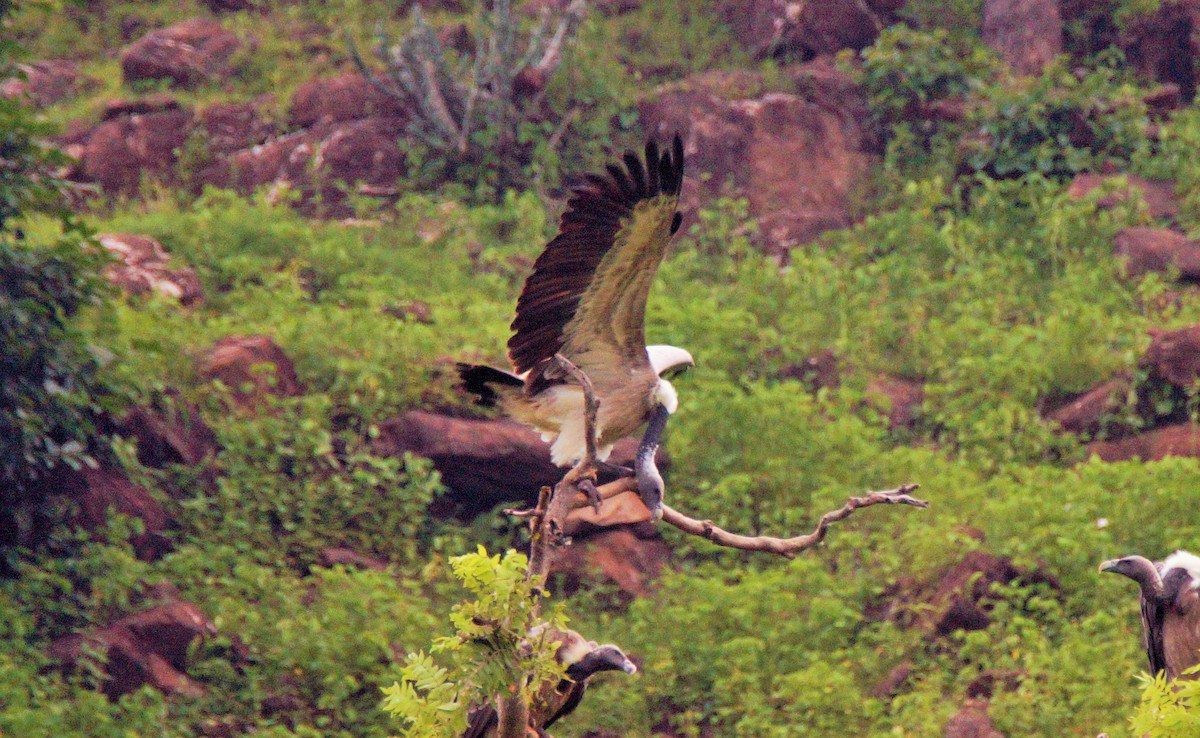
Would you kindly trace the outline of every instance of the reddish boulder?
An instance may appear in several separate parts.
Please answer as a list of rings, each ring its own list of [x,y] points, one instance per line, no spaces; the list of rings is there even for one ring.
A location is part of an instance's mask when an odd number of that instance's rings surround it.
[[[196,405],[185,401],[175,392],[169,391],[149,406],[132,407],[116,422],[117,430],[122,436],[136,439],[138,460],[144,467],[161,469],[171,464],[198,466],[215,454],[219,448],[216,435],[203,420]]]
[[[651,584],[660,575],[670,557],[670,548],[652,525],[608,528],[581,539],[577,537],[569,547],[553,549],[550,562],[550,575],[561,577],[561,590],[570,593],[587,583],[608,582],[615,584],[622,593],[630,598],[648,595]]]
[[[193,18],[159,30],[153,31],[132,44],[123,52],[121,60],[124,79],[127,84],[139,80],[168,79],[182,87],[195,87],[224,72],[231,57],[242,45],[237,36],[223,28],[219,22],[204,18]]]
[[[989,610],[992,584],[1010,584],[1018,580],[1028,584],[1046,584],[1055,589],[1060,586],[1053,576],[1039,570],[1026,571],[1018,567],[1009,559],[978,551],[971,551],[957,564],[943,572],[935,579],[920,583],[910,580],[898,582],[890,587],[876,604],[867,608],[868,617],[879,620],[890,619],[906,626],[919,628],[931,638],[948,636],[958,630],[984,630],[990,623]]]
[[[1131,277],[1139,277],[1149,272],[1168,273],[1177,270],[1181,279],[1200,280],[1200,244],[1171,229],[1137,227],[1124,229],[1118,233],[1114,240],[1115,254],[1123,260],[1125,273]]]
[[[205,135],[205,143],[209,154],[228,154],[235,151],[260,145],[269,140],[276,132],[275,124],[262,118],[256,105],[249,103],[218,103],[197,112],[196,123]]]
[[[177,150],[187,139],[191,126],[191,114],[182,110],[169,111],[122,117],[102,123],[92,133],[80,153],[80,161],[71,178],[100,184],[108,195],[136,194],[144,177],[168,180],[172,179],[177,156]]]
[[[404,122],[398,118],[368,118],[341,123],[323,123],[311,129],[275,138],[263,144],[221,156],[197,174],[198,183],[230,188],[247,193],[265,185],[284,188],[297,192],[301,199],[301,209],[308,213],[337,217],[349,216],[353,212],[346,201],[345,185],[358,183],[361,190],[390,191],[407,170],[400,142],[404,132]]]
[[[797,80],[797,90],[812,85],[803,95],[774,93],[753,99],[725,100],[718,85],[728,80],[713,76],[695,78],[642,105],[640,112],[648,130],[662,138],[682,131],[689,160],[683,207],[691,211],[725,193],[746,197],[759,227],[758,236],[766,252],[782,257],[792,247],[814,240],[822,231],[851,225],[852,193],[865,182],[870,163],[869,144],[855,114],[859,96],[852,86],[839,86],[837,77],[822,63],[804,66],[807,74]]]
[[[412,410],[380,425],[380,434],[374,445],[375,453],[397,457],[409,452],[431,459],[452,493],[444,500],[458,507],[457,513],[464,517],[473,517],[503,502],[535,503],[539,488],[558,482],[566,471],[551,464],[548,445],[533,431],[512,421],[465,419]],[[636,451],[637,440],[625,439],[617,444],[610,461],[617,464],[630,464]],[[660,469],[667,465],[660,449]]]
[[[1109,441],[1096,441],[1088,444],[1087,450],[1090,455],[1095,455],[1105,462],[1127,461],[1136,458],[1146,461],[1158,460],[1169,456],[1200,457],[1200,426],[1190,423],[1183,423],[1162,427],[1133,436]]]
[[[199,371],[202,377],[209,381],[219,381],[231,390],[235,402],[242,407],[252,407],[258,404],[268,395],[280,397],[291,397],[301,395],[303,391],[292,362],[278,345],[270,337],[263,335],[231,336],[218,340],[199,363]]]
[[[178,99],[170,93],[161,92],[130,99],[123,98],[108,100],[104,105],[101,115],[101,121],[107,121],[117,119],[125,116],[140,115],[159,112],[175,111],[183,109]]]
[[[399,101],[379,90],[359,73],[347,73],[331,78],[309,80],[301,84],[293,94],[288,115],[289,125],[294,128],[308,128],[320,122],[344,122],[373,117],[389,117],[406,118],[406,111]]]
[[[7,98],[27,96],[37,107],[47,107],[77,94],[95,81],[81,78],[76,62],[67,60],[44,60],[18,65],[18,69],[23,73],[24,78],[13,78],[0,82],[0,96]]]
[[[1017,72],[1028,75],[1038,75],[1053,58],[1062,52],[1062,23],[1057,2],[1053,0],[985,0],[983,4],[983,21],[982,34],[984,42],[998,53]]]
[[[821,389],[835,389],[840,386],[840,371],[838,355],[831,349],[825,349],[819,353],[804,360],[800,365],[787,366],[778,373],[781,378],[799,381],[807,385],[810,390],[815,392]]]
[[[187,267],[173,269],[168,266],[170,258],[160,243],[149,237],[130,234],[98,234],[97,239],[106,250],[118,258],[119,262],[105,268],[105,277],[128,294],[137,295],[153,291],[174,298],[184,305],[191,305],[203,298],[201,285],[194,269]]]
[[[889,375],[878,375],[869,382],[867,388],[868,402],[875,406],[888,420],[889,429],[911,428],[915,425],[917,417],[924,400],[924,384],[920,381]]]
[[[1047,419],[1056,422],[1065,431],[1072,433],[1093,435],[1101,430],[1103,420],[1121,407],[1132,386],[1129,377],[1117,377],[1079,395],[1047,414]]]
[[[103,628],[97,628],[56,639],[47,649],[48,656],[65,670],[77,670],[90,652],[99,651],[105,655],[103,691],[111,701],[148,684],[169,696],[197,697],[205,693],[204,687],[185,673],[188,649],[197,638],[214,635],[217,629],[191,602],[176,601],[124,617]]]
[[[1161,219],[1176,220],[1179,214],[1179,204],[1175,192],[1175,182],[1167,180],[1150,180],[1134,175],[1105,175],[1089,173],[1084,173],[1076,176],[1068,187],[1067,194],[1074,198],[1080,198],[1105,185],[1116,187],[1110,193],[1098,201],[1098,206],[1103,209],[1108,209],[1133,197],[1138,197],[1145,202],[1152,217]]]
[[[1189,102],[1194,98],[1196,89],[1196,62],[1200,46],[1200,0],[1164,0],[1154,13],[1131,20],[1120,35],[1119,44],[1123,49],[1130,64],[1145,78],[1178,85],[1184,100]]]
[[[1200,323],[1177,330],[1169,331],[1151,331],[1151,343],[1139,365],[1149,370],[1151,381],[1163,381],[1183,389],[1190,389],[1200,376]]]
[[[960,711],[950,718],[945,728],[944,738],[1006,738],[994,726],[987,712],[987,700],[967,699]]]
[[[749,47],[752,54],[760,60],[769,57],[810,59],[818,55],[835,53],[843,49],[859,50],[873,43],[890,18],[889,9],[894,3],[876,1],[871,3],[860,0],[810,0],[806,2],[790,2],[786,0],[726,0],[719,5],[720,16],[732,29],[736,38]]]

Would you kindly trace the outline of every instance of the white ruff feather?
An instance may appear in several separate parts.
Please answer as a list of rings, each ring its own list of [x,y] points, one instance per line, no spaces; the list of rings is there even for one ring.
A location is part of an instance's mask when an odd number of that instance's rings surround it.
[[[1193,581],[1191,585],[1193,589],[1200,588],[1200,557],[1188,552],[1180,550],[1167,557],[1162,564],[1161,573],[1164,578],[1171,569],[1183,569],[1192,577]]]
[[[648,345],[646,349],[649,359],[655,373],[660,375],[667,370],[682,365],[693,366],[695,362],[691,354],[683,348],[667,345]]]

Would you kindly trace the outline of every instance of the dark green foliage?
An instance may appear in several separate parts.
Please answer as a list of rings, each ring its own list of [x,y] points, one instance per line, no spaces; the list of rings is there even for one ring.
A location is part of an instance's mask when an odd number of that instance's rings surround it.
[[[1146,137],[1147,113],[1139,90],[1121,69],[1120,55],[1102,58],[1098,64],[1080,75],[1063,61],[1047,66],[1042,75],[1029,83],[992,86],[981,94],[982,105],[974,115],[981,139],[968,145],[966,162],[972,169],[1002,178],[1033,172],[1064,179],[1081,171],[1127,165],[1136,153],[1148,145]]]

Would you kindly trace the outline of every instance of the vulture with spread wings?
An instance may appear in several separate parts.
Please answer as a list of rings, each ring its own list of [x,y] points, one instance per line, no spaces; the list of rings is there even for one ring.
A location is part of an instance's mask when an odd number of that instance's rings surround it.
[[[1140,586],[1143,641],[1152,675],[1164,671],[1168,680],[1195,678],[1183,673],[1200,662],[1200,558],[1185,551],[1178,551],[1157,564],[1141,556],[1131,556],[1102,563],[1099,571],[1121,574],[1134,580]]]
[[[583,391],[559,371],[554,357],[559,353],[589,377],[599,406],[596,418],[597,461],[606,460],[615,442],[648,424],[634,467],[641,496],[656,518],[661,516],[663,483],[653,459],[668,417],[676,410],[679,400],[668,378],[694,364],[689,352],[673,346],[645,346],[645,310],[649,291],[670,239],[680,227],[681,215],[677,210],[683,174],[683,146],[677,134],[670,149],[662,152],[653,141],[646,145],[644,160],[627,151],[622,165],[608,165],[607,176],[589,174],[585,184],[572,193],[558,233],[539,256],[519,298],[507,351],[514,371],[510,372],[486,366],[459,364],[459,372],[468,391],[477,394],[482,405],[499,403],[509,415],[539,431],[551,445],[552,461],[559,466],[572,466],[586,455]]]

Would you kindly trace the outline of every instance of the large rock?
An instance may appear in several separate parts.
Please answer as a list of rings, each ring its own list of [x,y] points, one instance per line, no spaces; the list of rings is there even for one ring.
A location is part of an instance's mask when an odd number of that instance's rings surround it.
[[[1164,0],[1153,14],[1129,21],[1118,39],[1131,65],[1145,78],[1178,85],[1184,100],[1189,102],[1194,98],[1196,89],[1196,65],[1200,44],[1200,0]]]
[[[229,188],[248,193],[264,185],[296,192],[300,197],[300,209],[310,214],[338,217],[350,216],[353,212],[346,200],[345,185],[359,184],[359,190],[367,193],[392,192],[398,181],[407,171],[404,154],[400,147],[405,125],[403,119],[375,117],[339,123],[324,122],[312,128],[272,139],[260,145],[221,156],[198,173],[197,183]]]
[[[49,657],[67,671],[82,668],[80,664],[88,654],[99,651],[105,658],[102,690],[111,701],[148,684],[169,696],[199,697],[205,693],[204,687],[185,673],[188,650],[195,639],[216,634],[215,626],[193,603],[176,601],[121,618],[104,628],[97,628],[63,637],[52,642],[47,651]]]
[[[27,97],[38,107],[47,107],[77,94],[86,87],[93,85],[95,81],[81,76],[76,62],[68,60],[45,60],[18,65],[18,69],[22,72],[24,78],[16,77],[0,82],[0,95],[6,98]]]
[[[662,572],[670,556],[670,548],[652,524],[610,528],[596,532],[582,539],[577,537],[570,546],[553,550],[550,562],[550,575],[560,577],[561,590],[569,593],[587,584],[612,583],[627,597],[640,597],[648,594],[650,585]]]
[[[826,230],[850,225],[853,192],[865,182],[870,164],[869,143],[859,125],[861,94],[823,60],[806,66],[797,75],[796,94],[774,93],[751,99],[725,99],[727,78],[717,75],[703,75],[666,90],[640,108],[648,131],[663,139],[678,131],[684,133],[688,162],[683,205],[688,210],[711,204],[714,198],[724,193],[746,197],[760,228],[758,236],[766,252],[781,256],[794,246],[810,242]]]
[[[71,174],[72,179],[98,183],[107,195],[136,195],[144,177],[173,181],[178,150],[188,138],[192,122],[190,112],[179,109],[121,117],[101,123],[91,134],[79,152],[80,163]]]
[[[925,395],[924,383],[920,381],[891,375],[878,375],[870,380],[867,387],[868,402],[875,406],[888,420],[889,430],[895,430],[913,427],[916,423]]]
[[[199,362],[199,374],[208,381],[219,381],[231,390],[235,402],[244,408],[258,405],[269,395],[280,397],[293,397],[303,393],[294,365],[281,348],[270,337],[263,335],[231,336],[220,339]]]
[[[292,128],[308,128],[320,122],[344,122],[374,117],[389,117],[406,118],[406,111],[396,99],[381,92],[359,73],[347,73],[331,78],[309,80],[301,84],[294,93],[289,107],[288,120]]]
[[[128,294],[136,295],[155,292],[174,298],[184,305],[190,305],[202,299],[202,290],[196,271],[189,267],[173,268],[169,265],[170,257],[159,242],[149,237],[131,234],[99,234],[97,238],[103,247],[121,261],[105,268],[105,276]]]
[[[1094,435],[1100,431],[1104,420],[1120,409],[1132,386],[1130,378],[1122,376],[1108,381],[1069,400],[1046,415],[1047,419],[1056,422],[1065,431],[1072,433]]]
[[[229,60],[242,45],[237,36],[223,28],[219,22],[204,18],[193,18],[162,29],[153,31],[132,44],[123,52],[121,60],[124,79],[126,83],[142,80],[168,79],[183,87],[195,87],[226,71]]]
[[[1019,580],[1028,584],[1046,584],[1055,589],[1060,586],[1053,576],[1039,570],[1027,571],[1016,566],[1010,559],[979,551],[967,553],[960,562],[927,581],[902,580],[889,587],[876,604],[867,608],[868,618],[879,620],[890,619],[907,626],[918,628],[930,638],[946,637],[958,630],[972,631],[985,629],[991,622],[989,613],[993,584],[1010,584]]]
[[[944,733],[944,738],[1006,738],[994,726],[987,712],[987,701],[978,699],[967,699],[962,707],[947,723]]]
[[[1116,255],[1123,260],[1125,272],[1129,277],[1139,277],[1150,272],[1167,274],[1176,270],[1182,279],[1200,280],[1200,244],[1173,229],[1136,227],[1124,229],[1117,234],[1114,240],[1114,250]]]
[[[266,143],[276,132],[276,126],[261,115],[257,105],[250,103],[217,103],[199,111],[196,116],[196,125],[205,133],[205,144],[208,154],[217,155],[227,154]]]
[[[1014,69],[1021,74],[1038,75],[1047,63],[1062,51],[1062,23],[1057,2],[1053,0],[984,0],[982,34],[984,42],[996,51]]]
[[[733,30],[736,38],[749,48],[752,54],[760,60],[768,57],[810,59],[821,54],[832,54],[844,49],[860,50],[873,43],[885,25],[892,19],[891,15],[903,2],[848,0],[810,0],[803,2],[784,0],[726,0],[718,6],[721,17]]]
[[[455,512],[463,517],[471,517],[487,511],[502,502],[534,504],[540,487],[555,484],[566,471],[551,464],[548,445],[532,430],[511,421],[463,419],[419,411],[410,411],[380,425],[380,434],[374,445],[375,453],[400,457],[407,451],[431,459],[451,492],[446,502],[457,507]],[[610,461],[617,464],[631,464],[638,442],[631,438],[617,443]],[[661,449],[659,459],[660,468],[666,468]]]
[[[161,469],[171,464],[180,464],[194,467],[200,465],[217,453],[219,445],[215,434],[202,418],[196,405],[186,401],[176,392],[168,391],[151,405],[133,407],[118,419],[116,427],[119,434],[136,440],[138,461],[146,467]]]
[[[1149,372],[1148,380],[1165,382],[1185,390],[1191,388],[1200,376],[1200,324],[1195,324],[1181,329],[1169,331],[1151,331],[1151,344],[1139,364]]]
[[[0,547],[35,547],[45,542],[57,518],[52,512],[55,506],[47,503],[58,497],[69,499],[74,505],[73,517],[68,523],[90,532],[99,532],[105,528],[111,511],[142,520],[143,531],[132,536],[129,541],[137,556],[144,561],[155,561],[172,548],[167,532],[176,526],[176,522],[148,490],[134,483],[120,470],[105,466],[94,468],[85,466],[78,470],[61,466],[47,472],[39,479],[18,493],[0,489],[0,496],[6,502],[0,510]]]
[[[1129,174],[1117,175],[1106,175],[1090,173],[1083,173],[1076,176],[1068,187],[1067,194],[1075,198],[1081,198],[1104,185],[1112,188],[1111,192],[1097,202],[1098,206],[1103,209],[1108,209],[1133,197],[1141,199],[1146,205],[1152,217],[1161,219],[1174,220],[1179,216],[1179,204],[1175,192],[1175,182],[1168,180],[1152,180]]]
[[[1128,461],[1136,458],[1146,461],[1158,460],[1169,456],[1200,457],[1200,427],[1192,423],[1182,423],[1157,428],[1137,435],[1109,441],[1094,441],[1087,446],[1088,453],[1108,462]]]

